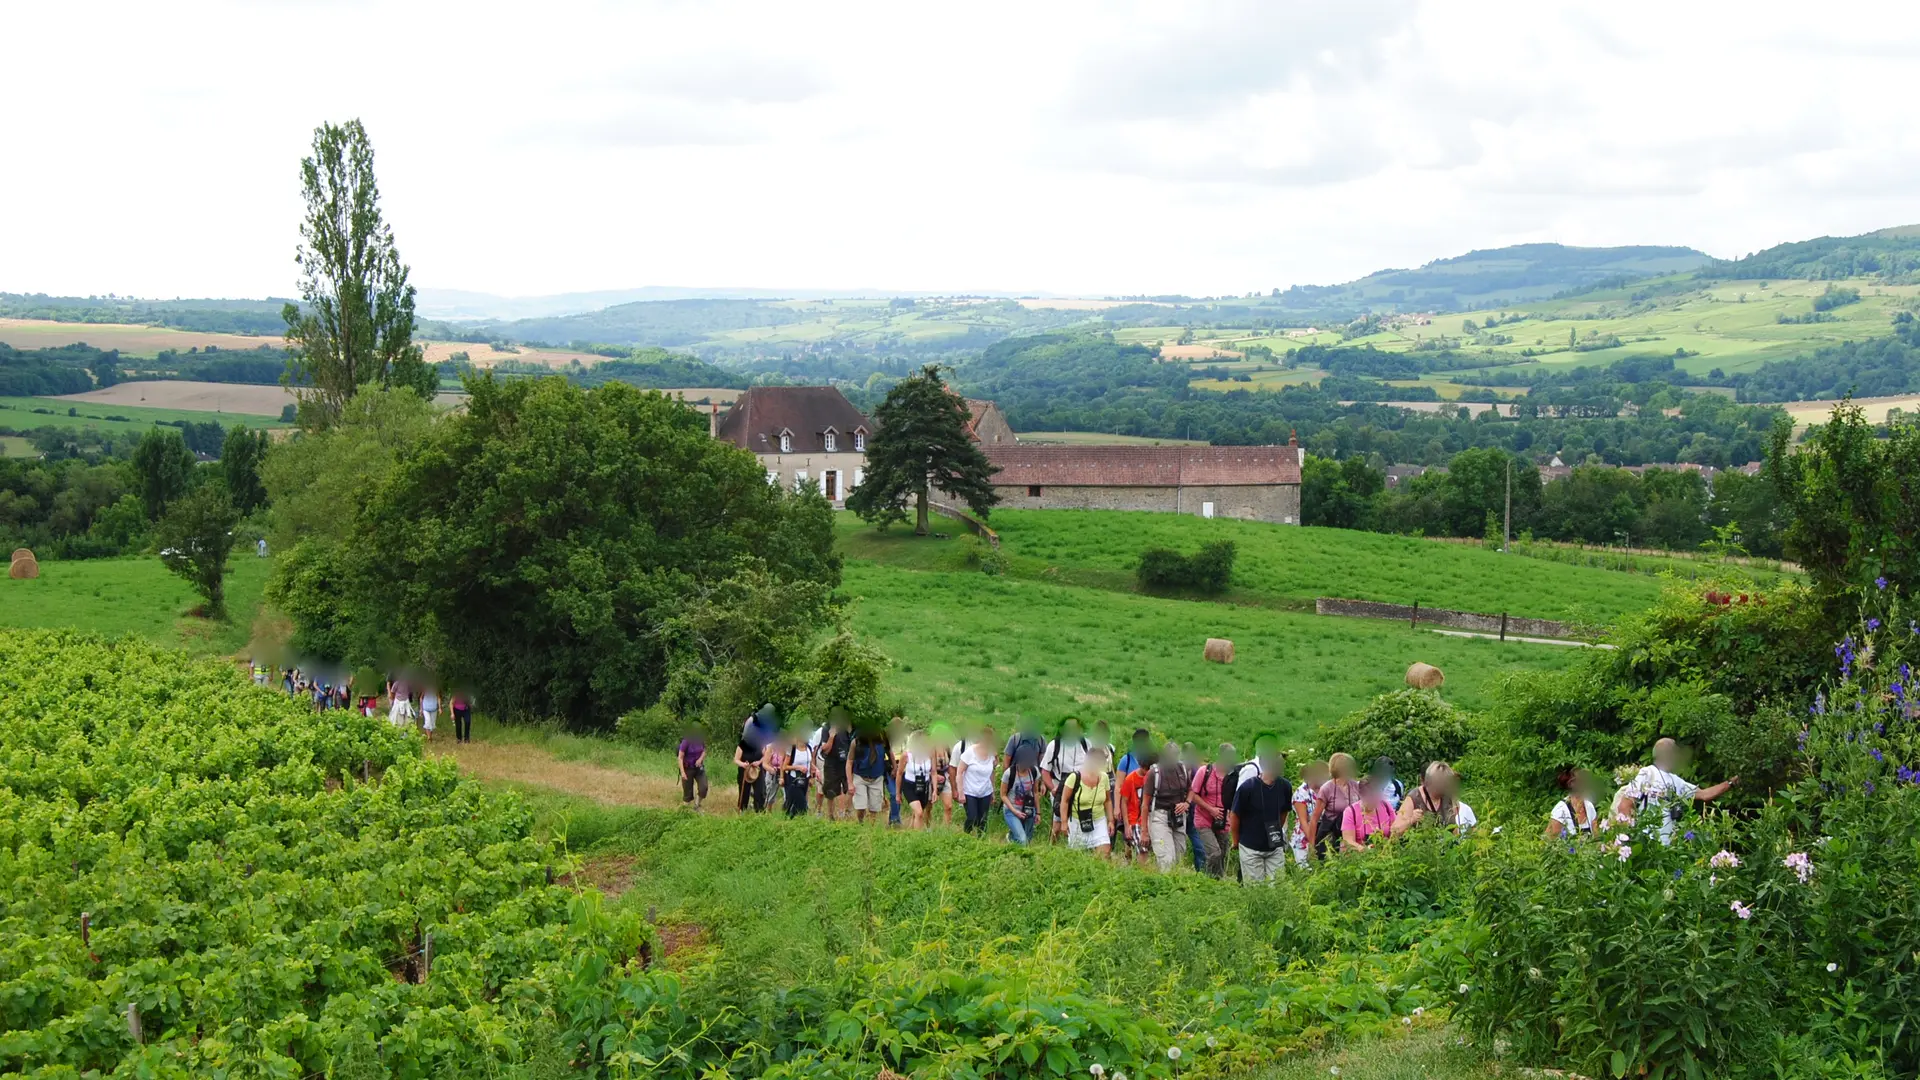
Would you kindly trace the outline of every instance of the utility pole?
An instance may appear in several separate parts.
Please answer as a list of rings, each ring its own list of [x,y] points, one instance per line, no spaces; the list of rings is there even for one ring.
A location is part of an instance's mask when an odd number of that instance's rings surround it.
[[[1506,475],[1505,508],[1503,532],[1503,553],[1509,552],[1511,539],[1511,503],[1512,459],[1509,455],[1506,464]]]

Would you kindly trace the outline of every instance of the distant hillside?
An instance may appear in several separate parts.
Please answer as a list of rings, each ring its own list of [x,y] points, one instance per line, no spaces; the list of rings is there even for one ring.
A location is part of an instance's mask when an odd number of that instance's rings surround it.
[[[1697,272],[1700,278],[1727,280],[1804,279],[1829,280],[1872,276],[1892,285],[1920,282],[1920,224],[1889,228],[1851,237],[1825,237],[1781,244],[1738,259],[1712,261]]]
[[[1710,257],[1692,248],[1663,246],[1575,247],[1549,242],[1473,251],[1461,256],[1437,260],[1415,269],[1387,269],[1339,286],[1298,286],[1281,292],[1264,306],[1349,318],[1364,311],[1379,313],[1426,311],[1453,312],[1505,306],[1605,284],[1617,285],[1633,279],[1690,271],[1711,262]]]
[[[130,324],[159,326],[200,332],[254,335],[279,335],[287,329],[281,313],[285,300],[271,298],[262,300],[195,299],[163,301],[118,297],[70,297],[29,294],[0,293],[0,317],[89,324]]]

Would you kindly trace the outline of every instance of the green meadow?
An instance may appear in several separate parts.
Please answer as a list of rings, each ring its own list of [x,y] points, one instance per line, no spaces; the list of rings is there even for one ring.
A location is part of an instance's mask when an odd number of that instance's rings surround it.
[[[1140,552],[1154,546],[1190,552],[1219,539],[1236,544],[1235,588],[1229,600],[1311,610],[1315,597],[1339,597],[1604,624],[1654,602],[1662,585],[1658,577],[1509,556],[1480,548],[1384,534],[1144,512],[997,509],[989,524],[999,533],[1014,576],[1131,590]],[[845,513],[838,520],[840,548],[849,556],[922,569],[962,569],[973,552],[971,542],[927,540],[896,527],[883,533]]]
[[[853,626],[894,660],[883,691],[916,722],[986,720],[1003,732],[1019,717],[1032,717],[1050,726],[1069,714],[1122,731],[1142,725],[1197,742],[1246,741],[1257,731],[1272,729],[1297,748],[1310,744],[1313,732],[1381,693],[1402,687],[1405,669],[1416,660],[1434,664],[1447,673],[1446,697],[1469,709],[1487,708],[1500,681],[1511,675],[1562,667],[1577,660],[1579,648],[1451,637],[1393,622],[1329,617],[1260,607],[1160,598],[968,571],[914,570],[856,559],[847,563],[841,594],[850,599]],[[1231,666],[1206,662],[1201,651],[1209,636],[1234,640],[1237,658]]]
[[[200,600],[184,579],[169,573],[156,556],[87,560],[47,560],[40,563],[40,577],[29,580],[0,579],[0,628],[68,628],[114,636],[129,634],[203,654],[230,655],[247,648],[255,613],[259,610],[271,562],[253,557],[252,551],[236,546],[227,583],[227,602],[233,617],[226,623],[215,623],[188,615]]]

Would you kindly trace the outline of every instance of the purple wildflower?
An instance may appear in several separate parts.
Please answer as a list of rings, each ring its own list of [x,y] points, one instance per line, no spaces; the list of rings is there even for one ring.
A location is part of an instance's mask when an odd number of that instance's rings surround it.
[[[1881,621],[1876,617],[1867,619],[1866,627],[1869,632],[1877,631],[1880,627]]]
[[[1876,793],[1876,787],[1872,781],[1866,781],[1864,784],[1865,793],[1871,795]]]
[[[1870,748],[1869,752],[1876,762],[1884,763],[1884,756],[1881,750],[1877,748]]]
[[[1884,590],[1887,586],[1888,583],[1884,576],[1880,576],[1875,579],[1874,583],[1877,589]]]

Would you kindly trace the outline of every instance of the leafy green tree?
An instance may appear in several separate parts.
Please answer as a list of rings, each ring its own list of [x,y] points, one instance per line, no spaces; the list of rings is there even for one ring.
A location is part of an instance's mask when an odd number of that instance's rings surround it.
[[[138,489],[149,521],[158,521],[169,503],[183,495],[189,487],[195,459],[178,430],[155,428],[145,434],[134,451],[132,462],[138,481]]]
[[[915,503],[916,535],[929,533],[929,493],[935,489],[961,499],[974,512],[984,518],[998,499],[991,486],[993,467],[967,430],[969,414],[963,399],[945,387],[937,365],[928,364],[919,373],[895,384],[873,415],[879,430],[868,440],[865,481],[849,495],[845,504],[863,519],[884,526],[905,520],[908,501]]]
[[[1905,420],[1892,424],[1888,438],[1878,439],[1859,406],[1847,401],[1835,407],[1830,419],[1797,453],[1793,450],[1790,424],[1781,423],[1774,432],[1766,463],[1790,520],[1783,537],[1786,554],[1801,563],[1823,598],[1836,602],[1850,590],[1872,588],[1883,582],[1905,596],[1920,588],[1920,422]],[[1846,604],[1833,604],[1836,616],[1851,610]]]
[[[162,560],[168,569],[186,579],[206,599],[205,614],[211,618],[225,618],[224,578],[230,553],[235,541],[232,531],[240,518],[221,486],[216,484],[202,484],[168,505],[154,532]]]
[[[242,426],[236,426],[227,432],[222,445],[221,468],[233,506],[243,517],[266,504],[266,491],[260,476],[260,465],[268,452],[268,436],[263,432],[257,432]]]
[[[380,209],[371,144],[358,119],[340,125],[323,124],[315,130],[312,156],[303,159],[301,170],[305,214],[297,256],[303,305],[285,304],[286,339],[293,357],[293,382],[302,402],[303,423],[312,428],[323,428],[338,418],[346,401],[365,385],[409,387],[429,399],[437,387],[439,373],[424,362],[421,348],[413,343],[415,292]]]
[[[1371,517],[1372,504],[1385,488],[1385,473],[1372,467],[1363,457],[1355,456],[1339,461],[1308,455],[1302,471],[1302,523],[1306,525],[1355,529],[1367,527]]]
[[[350,519],[342,540],[329,546],[327,572],[339,575],[350,616],[374,627],[402,654],[469,685],[507,717],[564,717],[581,726],[607,726],[629,709],[654,703],[666,687],[680,619],[721,580],[761,573],[773,582],[838,585],[839,560],[832,550],[831,510],[818,494],[780,491],[751,454],[709,438],[705,418],[664,396],[616,383],[584,392],[559,378],[507,381],[469,379],[469,408],[431,423],[424,440],[395,457],[389,475],[336,512]],[[752,635],[714,632],[707,640],[752,641]]]

